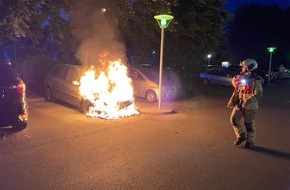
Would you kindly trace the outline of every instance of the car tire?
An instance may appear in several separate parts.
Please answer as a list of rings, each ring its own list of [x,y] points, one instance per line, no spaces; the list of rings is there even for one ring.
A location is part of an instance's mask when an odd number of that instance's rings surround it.
[[[80,105],[81,111],[83,114],[87,114],[89,112],[89,108],[92,106],[93,106],[91,102],[88,100],[82,99]]]
[[[209,84],[209,80],[207,79],[203,79],[202,82],[202,84],[207,85]]]
[[[12,128],[16,131],[20,131],[26,128],[27,127],[27,123],[19,123],[17,124],[12,126]]]
[[[49,102],[53,101],[54,98],[53,95],[52,91],[50,87],[46,87],[45,90],[45,95],[44,93],[45,99],[45,101]]]
[[[157,101],[157,94],[152,90],[148,90],[145,95],[146,100],[149,102],[153,103]]]

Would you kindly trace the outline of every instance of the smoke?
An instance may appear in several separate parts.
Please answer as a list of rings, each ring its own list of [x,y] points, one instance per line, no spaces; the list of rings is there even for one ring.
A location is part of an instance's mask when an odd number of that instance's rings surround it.
[[[106,59],[111,61],[119,59],[126,62],[125,47],[122,43],[118,41],[118,35],[117,26],[118,20],[113,18],[107,18],[105,14],[101,12],[101,7],[96,7],[89,4],[83,5],[86,4],[82,1],[82,5],[78,5],[78,10],[73,22],[74,23],[73,27],[74,27],[73,33],[80,43],[79,47],[77,51],[76,56],[82,64],[87,65],[94,65],[95,67],[99,67],[103,66],[101,63],[100,59],[104,59],[104,52],[106,52]]]

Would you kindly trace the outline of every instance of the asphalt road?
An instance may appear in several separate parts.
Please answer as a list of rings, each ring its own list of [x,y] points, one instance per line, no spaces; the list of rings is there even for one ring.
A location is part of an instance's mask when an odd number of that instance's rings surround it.
[[[212,86],[195,86],[191,97],[170,102],[163,102],[162,107],[175,110],[174,114],[160,114],[157,109],[158,104],[150,104],[138,99],[136,103],[142,114],[115,120],[108,120],[96,118],[89,118],[83,115],[76,109],[63,103],[49,103],[38,97],[29,98],[30,112],[29,125],[27,129],[17,133],[13,132],[10,128],[0,128],[0,190],[36,190],[68,189],[73,190],[90,189],[195,189],[210,190],[214,189],[233,190],[254,190],[258,189],[269,190],[290,190],[290,114],[290,80],[284,80],[264,88],[264,95],[261,101],[256,121],[257,134],[256,147],[252,150],[248,150],[241,146],[236,148],[233,144],[235,139],[234,134],[229,122],[229,117],[231,110],[226,108],[226,103],[232,92],[232,87]]]

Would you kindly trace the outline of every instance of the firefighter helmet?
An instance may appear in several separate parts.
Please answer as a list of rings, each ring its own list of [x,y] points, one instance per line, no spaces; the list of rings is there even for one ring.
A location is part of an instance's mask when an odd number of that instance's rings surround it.
[[[257,62],[253,59],[246,59],[242,62],[241,62],[240,66],[245,66],[248,72],[252,72],[251,71],[258,68],[258,66]]]

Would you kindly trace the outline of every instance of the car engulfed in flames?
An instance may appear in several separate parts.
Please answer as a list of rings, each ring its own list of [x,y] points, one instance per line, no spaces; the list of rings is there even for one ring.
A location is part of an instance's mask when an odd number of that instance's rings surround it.
[[[101,71],[97,77],[96,75],[96,71],[93,66],[81,77],[80,82],[79,90],[83,100],[85,101],[85,115],[92,117],[96,117],[108,119],[114,119],[131,116],[139,113],[135,106],[134,102],[132,82],[127,73],[128,71],[127,67],[120,61],[108,61],[108,69],[105,71]]]

